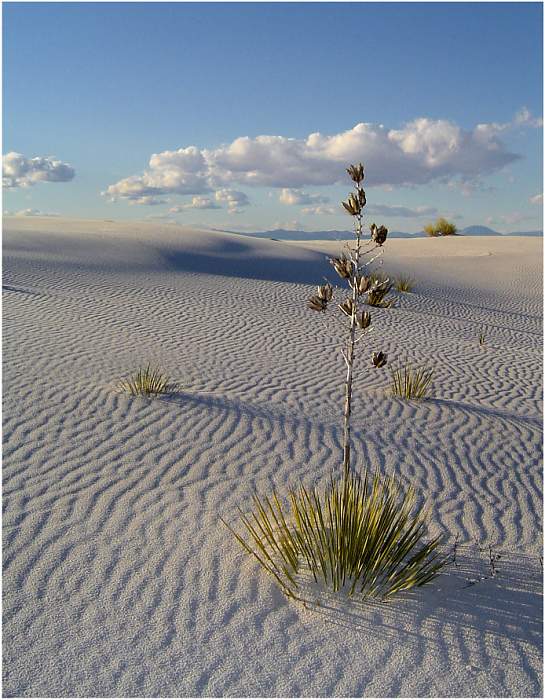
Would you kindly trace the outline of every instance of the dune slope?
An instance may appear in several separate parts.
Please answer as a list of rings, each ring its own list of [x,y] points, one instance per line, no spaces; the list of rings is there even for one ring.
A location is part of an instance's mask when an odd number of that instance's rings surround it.
[[[343,361],[339,353],[340,327],[305,308],[306,299],[324,275],[334,276],[324,256],[341,250],[330,243],[289,244],[164,225],[16,218],[4,220],[3,687],[5,696],[530,696],[542,694],[542,591],[541,582],[542,492],[541,239],[462,238],[388,242],[384,269],[412,273],[418,282],[412,294],[400,295],[395,309],[372,311],[376,330],[362,352],[355,388],[354,447],[360,465],[377,466],[411,480],[430,504],[434,531],[461,542],[457,564],[429,586],[387,605],[364,605],[325,595],[318,610],[289,604],[254,562],[248,560],[218,520],[236,521],[236,507],[248,508],[253,489],[283,488],[299,479],[322,484],[340,460]],[[432,397],[420,403],[407,403],[388,395],[389,373],[370,366],[371,351],[384,349],[393,367],[407,360],[435,367]],[[130,397],[116,390],[117,380],[150,359],[182,385],[176,395],[154,400]],[[485,547],[502,554],[496,577],[490,579]],[[481,328],[487,340],[483,349],[477,340]]]

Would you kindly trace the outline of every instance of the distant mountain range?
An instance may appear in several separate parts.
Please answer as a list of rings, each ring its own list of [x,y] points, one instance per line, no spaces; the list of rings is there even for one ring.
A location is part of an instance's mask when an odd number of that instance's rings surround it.
[[[224,232],[235,233],[252,236],[258,238],[281,240],[292,240],[296,241],[309,240],[345,240],[352,237],[353,232],[348,230],[308,231],[279,229],[257,232],[250,232],[228,231],[222,229]],[[532,231],[519,231],[502,234],[486,226],[475,225],[466,227],[459,231],[459,235],[486,236],[543,236],[543,232],[538,230]],[[428,237],[424,232],[410,233],[399,231],[392,231],[388,234],[390,238],[413,238]]]
[[[486,226],[474,225],[465,228],[460,231],[460,235],[492,236],[504,235],[507,236],[543,236],[543,231],[538,230],[528,231],[516,231],[502,234]]]

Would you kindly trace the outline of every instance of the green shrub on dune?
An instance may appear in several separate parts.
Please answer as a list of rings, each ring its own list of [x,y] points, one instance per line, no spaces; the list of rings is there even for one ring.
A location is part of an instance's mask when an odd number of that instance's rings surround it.
[[[246,533],[246,540],[229,527],[244,549],[258,560],[261,565],[277,582],[287,596],[297,599],[301,597],[299,578],[300,573],[310,572],[315,582],[320,582],[334,591],[345,590],[348,595],[358,594],[364,597],[384,600],[401,591],[425,584],[436,576],[444,564],[444,558],[438,553],[439,537],[423,543],[427,519],[422,511],[414,513],[416,498],[412,487],[404,490],[394,477],[365,473],[362,477],[350,472],[341,479],[332,478],[325,490],[307,489],[302,485],[288,492],[289,506],[282,504],[275,490],[271,496],[254,496],[254,507],[251,515],[239,514]]]
[[[146,396],[151,396],[171,393],[177,389],[177,384],[173,383],[159,368],[152,368],[149,363],[145,368],[140,368],[131,376],[119,382],[119,388],[133,396],[141,395]]]

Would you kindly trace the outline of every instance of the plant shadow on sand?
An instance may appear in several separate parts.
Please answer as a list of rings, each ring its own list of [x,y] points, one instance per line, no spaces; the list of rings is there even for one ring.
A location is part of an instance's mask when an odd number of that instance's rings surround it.
[[[307,415],[303,415],[299,406],[275,405],[272,401],[264,402],[250,401],[234,396],[229,397],[222,392],[215,392],[181,387],[178,391],[154,397],[153,400],[181,407],[189,405],[199,406],[210,410],[228,413],[234,413],[238,420],[244,417],[252,419],[257,418],[266,420],[271,424],[278,423],[283,426],[289,423],[294,423],[308,430],[312,429],[320,431],[328,430],[338,432],[337,420],[338,415],[334,407],[322,408],[316,412],[308,411]]]
[[[514,423],[514,424],[521,423],[525,425],[530,425],[535,428],[541,429],[543,424],[541,418],[537,416],[530,416],[523,414],[516,414],[512,412],[478,404],[467,403],[451,399],[443,399],[431,397],[426,400],[432,404],[446,408],[452,408],[466,414],[473,413],[492,420],[499,419]]]
[[[503,551],[496,576],[491,578],[486,553],[479,552],[477,547],[460,547],[456,565],[452,564],[436,579],[424,587],[403,593],[385,603],[363,601],[355,595],[351,598],[338,594],[331,594],[308,577],[302,579],[303,597],[320,602],[308,602],[307,607],[336,624],[390,638],[411,637],[422,638],[437,646],[444,646],[445,640],[459,633],[460,629],[513,642],[525,642],[541,650],[543,613],[542,578],[538,557]]]

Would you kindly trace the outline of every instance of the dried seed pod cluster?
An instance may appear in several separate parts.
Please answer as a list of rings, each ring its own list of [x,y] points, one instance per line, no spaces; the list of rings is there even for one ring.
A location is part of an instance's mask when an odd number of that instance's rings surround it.
[[[349,166],[346,170],[348,174],[355,183],[358,184],[363,181],[364,177],[364,171],[363,164],[359,163],[358,165],[353,165]]]
[[[358,189],[358,192],[355,194],[351,193],[348,198],[347,202],[342,202],[343,206],[348,213],[354,216],[360,215],[362,209],[366,203],[366,198],[365,193],[363,189]]]
[[[363,330],[369,328],[371,324],[371,316],[369,312],[361,311],[356,316],[356,321],[359,328]]]
[[[381,225],[382,226],[377,227],[375,223],[373,223],[370,228],[371,234],[371,238],[378,246],[382,246],[386,240],[388,232],[387,228]]]
[[[326,301],[327,302],[331,301],[333,294],[333,288],[331,284],[327,283],[326,285],[318,286],[318,297]]]
[[[313,310],[317,311],[322,312],[327,310],[327,301],[324,299],[322,299],[316,295],[310,297],[307,303],[308,307]]]
[[[355,280],[355,284],[358,294],[361,295],[365,293],[370,289],[372,282],[371,278],[367,276],[360,275],[356,275]]]
[[[351,298],[347,298],[342,304],[339,304],[339,309],[347,316],[351,318],[356,309],[354,302]]]
[[[328,283],[325,285],[318,286],[317,290],[317,294],[312,296],[308,301],[308,307],[313,310],[320,311],[326,311],[328,302],[331,301],[333,294],[333,288],[331,284]]]
[[[334,258],[330,259],[330,262],[340,277],[344,279],[351,279],[353,272],[353,265],[351,261],[344,255],[338,258]]]
[[[378,368],[380,368],[386,365],[387,361],[387,356],[384,352],[380,351],[378,352],[373,352],[372,359],[373,365]]]

